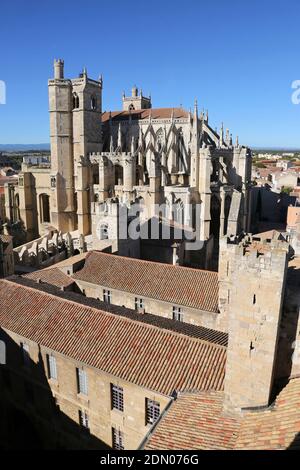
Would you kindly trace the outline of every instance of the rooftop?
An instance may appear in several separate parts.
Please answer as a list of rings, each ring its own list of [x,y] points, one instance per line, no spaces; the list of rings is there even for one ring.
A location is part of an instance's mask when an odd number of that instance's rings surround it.
[[[80,293],[72,290],[63,291],[60,286],[56,286],[50,282],[44,281],[38,277],[39,281],[30,279],[25,275],[20,276],[15,275],[8,278],[13,282],[53,295],[63,299],[68,300],[99,310],[103,310],[109,312],[145,323],[193,337],[224,346],[228,346],[228,334],[223,332],[200,326],[188,323],[175,321],[172,319],[153,314],[139,314],[136,310],[125,307],[107,303],[103,301],[93,298],[84,296]]]
[[[110,288],[128,292],[144,297],[148,297],[171,303],[216,313],[218,312],[218,273],[204,270],[189,268],[125,257],[93,251],[88,253],[83,269],[73,275],[74,279]]]
[[[239,422],[235,417],[227,416],[222,416],[223,396],[223,392],[218,392],[213,391],[205,393],[187,393],[179,394],[179,396],[174,402],[155,428],[153,433],[149,438],[144,448],[148,450],[223,450],[232,449],[236,441]]]
[[[261,450],[265,449],[272,450],[277,450],[291,448],[300,450],[300,378],[293,378],[278,396],[273,406],[262,411],[247,413],[242,421],[235,448],[238,449],[246,449]]]
[[[180,394],[160,420],[152,429],[144,448],[151,450],[181,449],[198,450],[210,449],[215,450],[227,449],[254,450],[267,450],[300,449],[300,378],[293,378],[281,392],[273,405],[266,409],[249,412],[241,416],[231,416],[223,413],[223,399],[224,395],[222,391],[197,392]]]
[[[75,283],[72,277],[62,272],[59,267],[53,266],[53,267],[40,270],[24,275],[26,278],[37,281],[39,280],[42,282],[59,287],[67,287]]]
[[[150,109],[144,109],[128,111],[122,111],[104,112],[102,115],[102,122],[106,122],[111,118],[116,121],[123,120],[128,120],[130,115],[132,119],[137,120],[149,119],[150,114],[153,120],[158,119],[171,119],[173,113],[174,119],[188,118],[188,112],[182,108],[152,108]]]
[[[12,280],[0,280],[1,309],[0,314],[0,327],[19,335],[74,360],[145,388],[169,396],[176,390],[222,390],[225,375],[226,347],[180,333],[162,328],[141,321],[74,302],[27,285]]]

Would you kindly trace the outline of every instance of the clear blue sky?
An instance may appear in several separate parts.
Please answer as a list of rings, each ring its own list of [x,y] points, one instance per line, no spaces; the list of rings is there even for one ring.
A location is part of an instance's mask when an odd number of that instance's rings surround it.
[[[122,90],[129,92],[134,83],[147,93],[151,90],[153,107],[174,107],[181,104],[189,109],[197,96],[199,107],[209,108],[211,125],[219,127],[222,120],[235,136],[238,132],[242,143],[252,146],[300,147],[300,107],[291,103],[291,82],[300,78],[300,37],[299,30],[300,0],[216,0],[212,1],[194,0],[121,0],[101,1],[91,0],[80,2],[73,0],[30,1],[10,0],[0,4],[0,80],[5,80],[7,87],[7,105],[0,105],[0,143],[40,143],[49,141],[47,81],[53,74],[52,65],[54,57],[65,59],[65,75],[71,78],[77,76],[83,66],[87,67],[89,76],[95,78],[104,73],[103,110],[120,109]]]

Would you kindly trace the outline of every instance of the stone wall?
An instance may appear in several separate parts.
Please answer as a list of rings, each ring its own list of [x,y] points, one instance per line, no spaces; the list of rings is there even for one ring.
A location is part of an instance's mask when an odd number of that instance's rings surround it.
[[[31,391],[31,403],[26,404],[27,410],[39,421],[48,417],[50,429],[54,420],[55,412],[60,414],[60,423],[67,420],[74,424],[73,429],[76,438],[80,437],[81,442],[69,444],[76,447],[85,448],[91,436],[95,439],[94,446],[103,444],[112,447],[112,427],[119,429],[124,433],[124,443],[125,449],[136,449],[152,425],[146,425],[146,398],[160,402],[161,412],[169,402],[171,398],[138,386],[96,369],[84,365],[10,332],[5,331],[5,341],[10,343],[8,347],[8,361],[5,367],[11,375],[11,382],[19,385],[12,390],[13,397],[17,407],[23,401],[24,387],[25,380]],[[111,404],[111,383],[124,388],[124,412],[113,410]],[[76,367],[83,367],[87,374],[88,390],[88,395],[77,394]],[[48,379],[47,362],[46,353],[55,355],[57,368],[57,380]],[[79,426],[79,410],[85,411],[89,418],[90,433],[85,433]],[[28,366],[22,365],[21,342],[25,342],[29,347],[30,362]],[[74,437],[70,435],[62,438],[61,444],[65,444]],[[48,408],[49,398],[53,396],[53,409]],[[3,340],[3,331],[0,336]],[[60,431],[59,425],[56,432]],[[50,441],[56,438],[56,434]]]
[[[252,241],[251,236],[247,236],[240,241],[232,241],[222,240],[221,247],[221,257],[224,252],[224,260],[220,274],[221,296],[223,311],[227,310],[229,339],[225,383],[225,407],[239,409],[249,407],[268,406],[273,383],[279,331],[285,286],[288,254],[288,244],[283,241],[272,240],[270,243],[266,242]]]
[[[176,304],[173,304],[155,299],[147,298],[137,295],[103,286],[95,285],[76,279],[76,283],[81,291],[88,297],[97,298],[102,301],[103,299],[103,289],[110,290],[111,294],[111,303],[115,305],[123,306],[131,309],[135,309],[135,298],[143,298],[144,302],[145,314],[149,313],[154,315],[158,315],[167,318],[172,318],[172,312],[173,306],[178,306],[182,308],[184,322],[213,329],[219,329],[219,314],[200,310]]]

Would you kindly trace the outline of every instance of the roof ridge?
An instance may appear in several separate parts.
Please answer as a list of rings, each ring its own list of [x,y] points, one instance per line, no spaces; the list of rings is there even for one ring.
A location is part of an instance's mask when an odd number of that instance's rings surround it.
[[[61,297],[57,297],[57,296],[51,293],[40,290],[35,289],[29,286],[20,285],[27,290],[33,291],[41,294],[47,297],[48,296],[57,300],[60,300],[67,303],[83,307],[91,310],[94,312],[100,312],[105,315],[114,318],[118,318],[122,321],[127,321],[130,323],[137,323],[142,326],[152,329],[156,330],[161,331],[166,335],[169,333],[174,336],[186,338],[195,342],[200,342],[212,346],[217,347],[217,349],[227,350],[226,346],[219,344],[200,338],[196,338],[177,331],[167,329],[151,324],[140,321],[138,319],[130,318],[123,316],[119,316],[111,312],[106,311],[101,309],[97,309],[93,307],[76,302],[76,301]],[[12,280],[8,279],[0,279],[0,283],[3,282],[7,284],[11,283],[17,286],[21,286]]]

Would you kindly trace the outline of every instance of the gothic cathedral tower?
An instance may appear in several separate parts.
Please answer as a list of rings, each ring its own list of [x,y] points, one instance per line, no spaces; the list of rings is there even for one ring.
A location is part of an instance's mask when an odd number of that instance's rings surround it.
[[[56,227],[63,232],[71,231],[76,229],[76,217],[74,191],[74,177],[73,138],[72,107],[72,84],[70,80],[64,78],[64,62],[61,60],[54,60],[54,79],[49,80],[48,84],[49,92],[50,132],[51,160],[51,173],[50,177],[51,195],[51,223]]]
[[[60,60],[54,60],[54,79],[49,80],[50,139],[51,145],[51,173],[50,177],[51,191],[51,223],[63,232],[72,231],[78,229],[81,234],[87,234],[90,230],[90,199],[92,180],[91,168],[86,157],[92,152],[98,152],[102,150],[101,127],[102,99],[102,79],[95,81],[88,78],[86,70],[77,78],[72,80],[64,79],[64,62]]]

